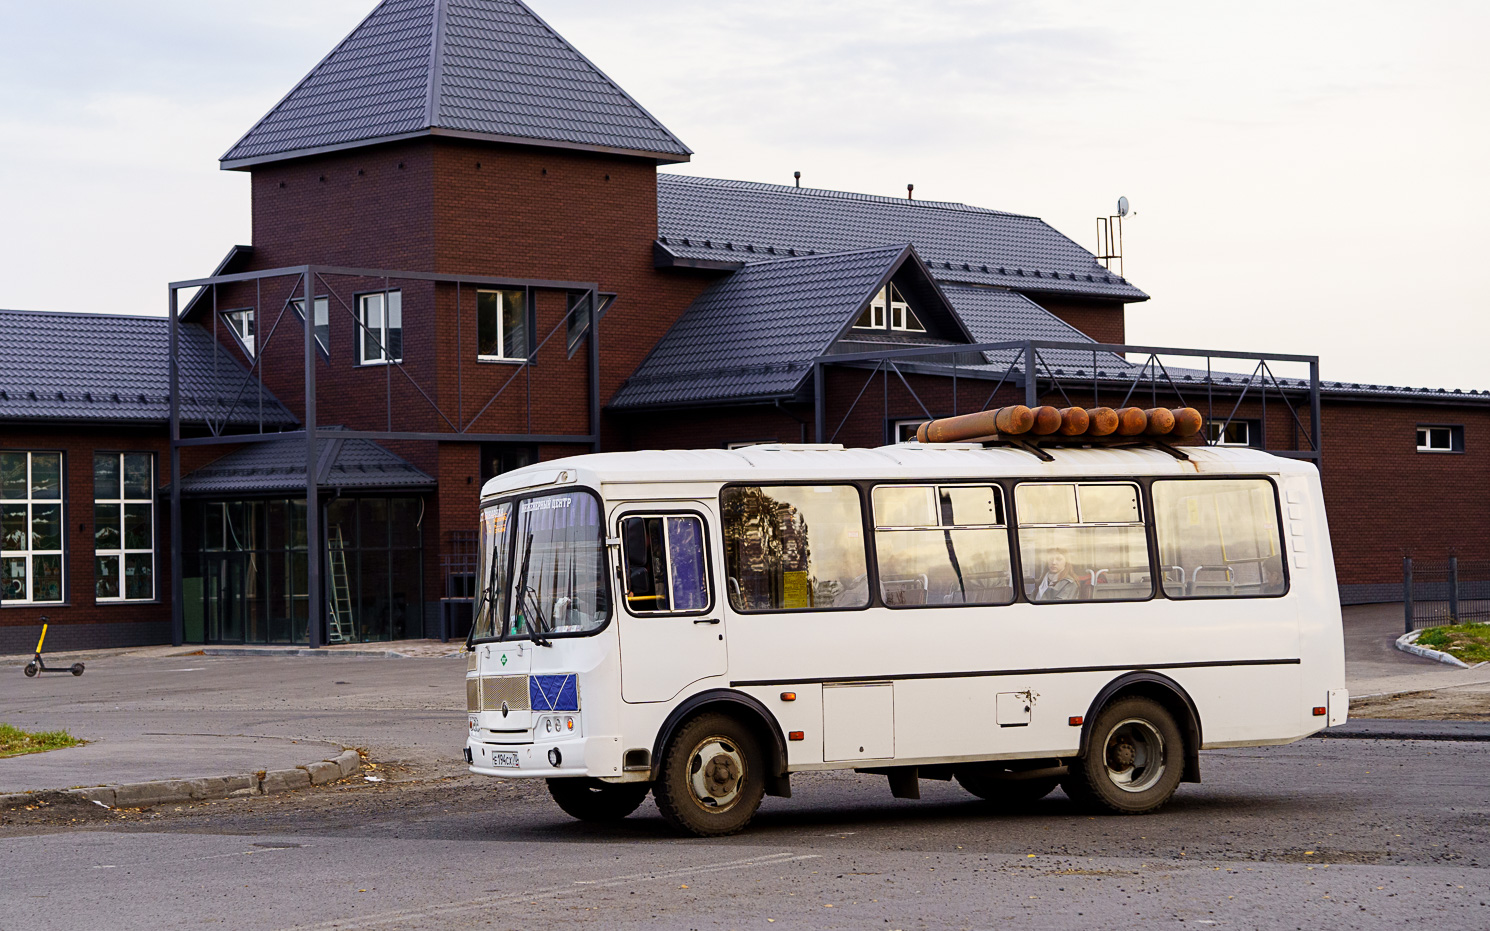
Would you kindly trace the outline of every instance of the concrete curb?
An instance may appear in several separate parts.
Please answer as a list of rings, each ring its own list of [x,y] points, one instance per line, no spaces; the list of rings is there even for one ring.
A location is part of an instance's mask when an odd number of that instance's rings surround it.
[[[360,754],[355,750],[347,749],[334,759],[306,764],[292,769],[267,771],[219,777],[167,780],[73,789],[0,795],[0,810],[14,809],[41,803],[88,801],[109,808],[147,808],[155,805],[274,794],[333,782],[361,772],[362,766]]]
[[[1419,630],[1406,633],[1396,639],[1396,645],[1397,649],[1454,666],[1467,669],[1472,667],[1450,654],[1418,645],[1416,641],[1423,631]]]
[[[1430,721],[1360,718],[1318,732],[1311,736],[1317,738],[1457,741],[1490,742],[1490,721]]]

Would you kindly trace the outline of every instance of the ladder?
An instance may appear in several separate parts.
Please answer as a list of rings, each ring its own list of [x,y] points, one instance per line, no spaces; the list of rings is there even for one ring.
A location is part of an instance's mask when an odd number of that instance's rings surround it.
[[[328,627],[327,643],[350,642],[353,638],[352,604],[343,535],[338,523],[331,528],[329,554],[331,577],[331,610]]]

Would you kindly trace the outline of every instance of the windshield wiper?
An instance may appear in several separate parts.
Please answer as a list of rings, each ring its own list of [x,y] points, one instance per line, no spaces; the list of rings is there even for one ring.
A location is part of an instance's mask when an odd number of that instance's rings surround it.
[[[521,609],[524,625],[528,632],[528,638],[537,645],[552,646],[552,644],[539,636],[527,614],[530,607],[538,623],[543,623],[542,613],[537,603],[537,595],[527,584],[531,559],[534,534],[530,532],[526,537],[520,575],[517,583],[518,603],[517,608]]]

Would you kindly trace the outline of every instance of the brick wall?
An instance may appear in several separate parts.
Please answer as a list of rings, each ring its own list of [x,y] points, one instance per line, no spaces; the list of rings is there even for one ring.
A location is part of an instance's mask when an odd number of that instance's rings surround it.
[[[30,653],[35,647],[44,614],[50,626],[46,644],[48,651],[140,645],[170,641],[169,506],[158,504],[156,508],[156,602],[98,603],[95,598],[94,557],[94,452],[155,452],[158,484],[163,485],[170,479],[167,437],[164,428],[34,427],[6,427],[0,437],[0,450],[63,451],[64,603],[56,604],[0,607],[0,654]]]
[[[1113,344],[1122,344],[1126,342],[1125,329],[1125,305],[1115,301],[1090,300],[1035,294],[1025,295],[1062,320],[1099,342]]]

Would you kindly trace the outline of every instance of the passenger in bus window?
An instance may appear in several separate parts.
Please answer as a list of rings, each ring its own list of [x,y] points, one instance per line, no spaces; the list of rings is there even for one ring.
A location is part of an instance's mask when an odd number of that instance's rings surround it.
[[[1054,549],[1048,557],[1046,573],[1042,576],[1033,600],[1043,602],[1068,601],[1076,600],[1079,586],[1076,574],[1070,562],[1067,552],[1062,549]]]

